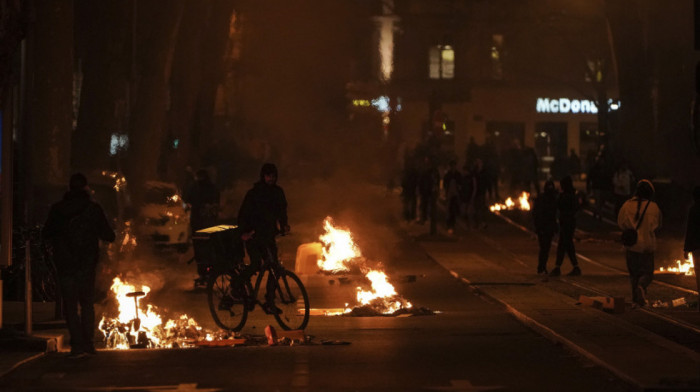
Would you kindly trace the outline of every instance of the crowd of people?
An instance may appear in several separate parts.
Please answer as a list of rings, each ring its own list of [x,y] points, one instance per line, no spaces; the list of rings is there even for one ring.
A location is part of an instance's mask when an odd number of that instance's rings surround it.
[[[523,147],[516,142],[500,156],[491,141],[479,146],[471,139],[465,153],[465,164],[460,171],[455,158],[440,166],[440,160],[417,149],[407,156],[402,181],[403,218],[408,222],[424,223],[431,219],[431,234],[435,234],[437,201],[441,196],[445,206],[445,227],[448,234],[453,235],[458,219],[463,218],[468,227],[479,229],[487,227],[484,219],[489,203],[500,202],[499,185],[500,181],[511,197],[524,191],[533,195],[532,217],[539,246],[537,275],[559,276],[565,258],[570,259],[571,269],[566,275],[577,276],[582,274],[575,249],[574,236],[578,212],[592,200],[591,208],[594,217],[600,220],[604,211],[610,208],[612,217],[622,231],[633,231],[635,241],[628,243],[623,242],[632,293],[633,306],[639,307],[647,305],[647,288],[653,279],[656,232],[661,226],[662,216],[659,206],[653,201],[655,190],[651,181],[644,179],[638,181],[626,160],[619,159],[613,163],[604,144],[588,159],[584,169],[577,154],[572,150],[569,156],[555,160],[550,168],[549,179],[545,181],[541,193],[539,187],[539,166],[537,157],[532,147]],[[689,213],[684,251],[688,253],[697,252],[700,247],[700,216],[699,212],[700,190],[698,186],[693,194],[696,203]],[[547,265],[552,242],[557,236],[557,247],[554,267],[548,272]],[[585,180],[585,192],[575,189],[574,179]]]

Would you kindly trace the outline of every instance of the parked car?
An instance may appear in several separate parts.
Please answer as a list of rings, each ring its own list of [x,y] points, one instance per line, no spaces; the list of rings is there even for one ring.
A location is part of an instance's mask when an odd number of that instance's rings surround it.
[[[151,242],[158,247],[173,247],[180,251],[186,251],[189,247],[191,234],[190,229],[190,210],[184,202],[177,186],[171,183],[156,181],[147,181],[145,185],[144,202],[139,211],[137,233],[141,239]]]

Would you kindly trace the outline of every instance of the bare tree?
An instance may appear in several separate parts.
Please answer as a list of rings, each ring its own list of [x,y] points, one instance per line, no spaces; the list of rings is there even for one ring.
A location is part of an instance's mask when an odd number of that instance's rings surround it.
[[[80,169],[106,169],[110,167],[109,147],[111,133],[126,133],[126,109],[128,79],[130,75],[130,56],[129,52],[131,40],[130,15],[132,9],[127,2],[120,0],[105,0],[97,2],[90,0],[76,0],[76,46],[78,63],[75,70],[82,73],[82,84],[80,90],[80,102],[76,128],[72,142],[74,153],[72,157],[72,167]]]
[[[143,186],[146,181],[157,177],[157,167],[163,139],[168,98],[168,81],[171,75],[172,63],[176,40],[185,5],[185,0],[169,1],[165,7],[163,1],[153,0],[138,1],[135,20],[136,31],[135,66],[135,96],[131,109],[131,122],[129,130],[128,170],[134,200],[137,204],[142,198]]]

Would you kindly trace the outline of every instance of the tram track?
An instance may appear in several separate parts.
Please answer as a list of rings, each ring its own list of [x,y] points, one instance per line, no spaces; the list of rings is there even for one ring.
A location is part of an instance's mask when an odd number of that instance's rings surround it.
[[[637,309],[642,313],[658,320],[696,335],[700,336],[700,326],[693,324],[653,309],[649,306]],[[511,251],[506,249],[494,240],[483,234],[477,234],[477,237],[495,250],[508,254],[509,258],[521,265],[525,266],[527,265],[518,255]],[[568,279],[564,277],[559,277],[557,281],[600,296],[613,296],[607,292],[591,285]],[[588,257],[577,252],[577,257],[600,268],[611,272],[617,275],[626,276],[628,275],[627,271],[609,265],[603,262]],[[673,284],[657,280],[653,280],[652,284],[665,287],[685,294],[698,295],[697,291]],[[535,235],[535,233],[512,219],[498,212],[492,213],[510,225],[530,235]],[[692,349],[697,352],[700,352],[700,347]]]

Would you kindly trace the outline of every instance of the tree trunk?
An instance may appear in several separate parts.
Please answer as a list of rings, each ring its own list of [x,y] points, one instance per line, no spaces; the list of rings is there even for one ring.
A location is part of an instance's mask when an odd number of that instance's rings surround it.
[[[185,11],[177,40],[173,63],[171,86],[171,106],[168,113],[169,139],[168,147],[164,154],[164,159],[166,163],[166,177],[181,185],[185,182],[186,167],[196,165],[192,158],[192,141],[191,134],[194,123],[194,115],[197,97],[200,91],[201,79],[201,43],[204,29],[208,22],[206,17],[209,12],[209,3],[202,3],[198,0],[188,0],[185,6]],[[178,147],[173,149],[172,140],[178,140]]]
[[[44,188],[54,186],[65,186],[69,177],[70,145],[72,130],[73,33],[73,0],[34,1],[35,20],[30,29],[30,46],[28,56],[32,57],[34,66],[29,77],[32,81],[28,89],[27,126],[23,141],[24,146],[25,180],[35,189],[28,189],[26,197],[31,198],[34,192],[40,197],[45,195]],[[29,213],[36,216],[29,216],[29,223],[39,220],[45,219],[43,204],[55,201],[36,198],[37,205],[29,204]]]
[[[128,170],[134,202],[137,206],[142,200],[144,182],[157,178],[157,167],[161,152],[168,99],[168,86],[177,34],[184,9],[184,0],[170,1],[165,7],[163,1],[153,0],[145,0],[137,2],[136,17],[136,42],[135,55],[136,77],[136,92],[131,109],[132,121],[129,134]]]
[[[622,105],[619,110],[620,122],[619,133],[610,136],[618,151],[642,171],[638,174],[646,176],[654,174],[654,157],[656,145],[654,141],[652,93],[651,84],[653,70],[648,39],[647,10],[648,0],[606,0],[606,10],[610,19],[611,29],[614,38],[616,55],[618,59],[620,95]]]
[[[201,163],[207,151],[222,141],[215,137],[217,126],[214,122],[216,98],[218,87],[223,83],[224,75],[223,69],[226,46],[229,39],[230,23],[234,8],[234,0],[212,0],[205,31],[202,37],[201,66],[201,86],[198,98],[195,117],[197,122],[193,131],[193,143],[199,154],[197,161]]]
[[[76,8],[77,20],[78,58],[82,65],[83,77],[77,126],[74,134],[72,164],[74,168],[82,170],[101,169],[110,169],[110,138],[113,133],[125,134],[126,89],[129,66],[127,50],[130,36],[128,14],[131,8],[123,0],[104,0],[97,2],[90,0],[79,0]]]

